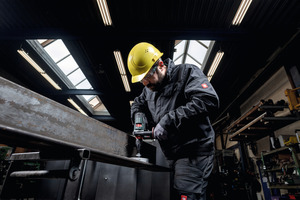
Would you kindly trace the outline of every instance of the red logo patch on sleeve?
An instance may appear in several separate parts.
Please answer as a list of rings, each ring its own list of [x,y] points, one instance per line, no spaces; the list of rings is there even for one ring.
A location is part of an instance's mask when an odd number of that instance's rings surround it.
[[[204,88],[204,89],[209,87],[208,86],[206,83],[204,83],[200,85]]]
[[[183,195],[181,195],[181,200],[187,200],[187,196]]]

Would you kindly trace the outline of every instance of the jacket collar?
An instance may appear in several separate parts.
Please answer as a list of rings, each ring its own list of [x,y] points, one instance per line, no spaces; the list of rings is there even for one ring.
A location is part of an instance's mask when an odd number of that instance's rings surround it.
[[[172,77],[172,73],[171,73],[175,67],[175,65],[173,61],[169,58],[168,57],[165,61],[164,59],[164,63],[167,67],[167,73],[165,78],[169,81],[170,81]]]

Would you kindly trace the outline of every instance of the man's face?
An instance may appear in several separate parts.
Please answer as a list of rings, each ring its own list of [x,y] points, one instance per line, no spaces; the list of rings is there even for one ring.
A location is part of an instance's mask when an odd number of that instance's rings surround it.
[[[161,66],[163,67],[157,67],[153,73],[152,75],[151,70],[152,70],[151,68],[150,73],[147,74],[144,79],[141,80],[141,83],[148,88],[153,91],[158,91],[165,76],[166,66]]]

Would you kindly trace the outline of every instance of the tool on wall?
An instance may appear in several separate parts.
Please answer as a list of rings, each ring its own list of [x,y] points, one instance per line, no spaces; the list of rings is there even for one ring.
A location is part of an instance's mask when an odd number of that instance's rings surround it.
[[[289,104],[289,108],[291,111],[295,110],[299,110],[300,108],[300,99],[299,95],[297,91],[298,89],[299,91],[300,87],[292,89],[287,89],[285,90],[285,94],[288,99]]]

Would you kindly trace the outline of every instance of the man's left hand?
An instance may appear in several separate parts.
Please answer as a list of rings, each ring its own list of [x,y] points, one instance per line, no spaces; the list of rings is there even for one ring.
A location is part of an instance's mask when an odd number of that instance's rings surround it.
[[[154,138],[158,139],[159,140],[167,140],[168,138],[168,132],[159,124],[157,124],[153,131],[153,134]]]

